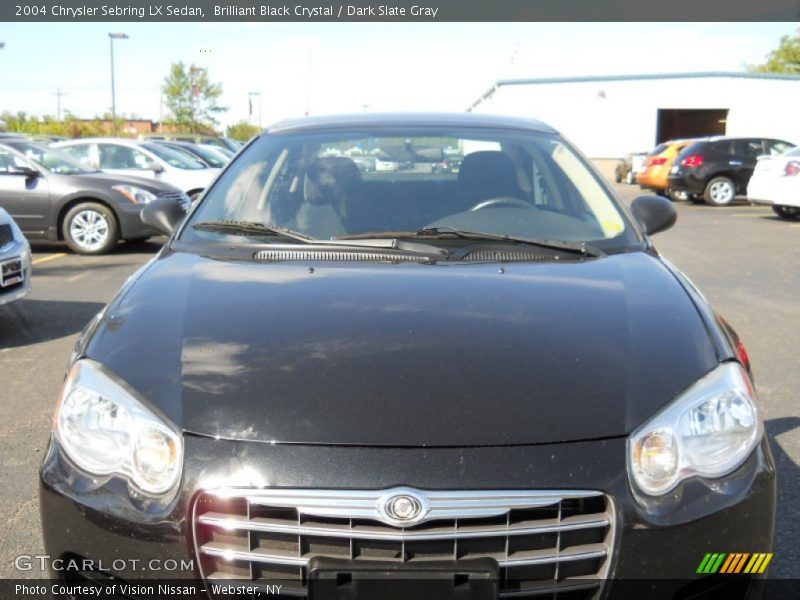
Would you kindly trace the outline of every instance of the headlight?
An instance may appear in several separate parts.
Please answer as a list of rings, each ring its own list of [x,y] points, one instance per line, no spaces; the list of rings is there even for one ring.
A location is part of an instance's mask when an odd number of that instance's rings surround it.
[[[637,487],[647,495],[661,495],[671,490],[681,481],[692,476],[715,478],[728,474],[741,465],[761,438],[763,428],[756,406],[755,392],[745,371],[739,363],[730,362],[721,365],[694,384],[661,412],[635,431],[629,438],[628,447],[629,472]]]
[[[182,436],[140,401],[132,390],[108,372],[97,362],[87,359],[76,361],[69,374],[55,413],[54,431],[59,444],[77,466],[91,474],[102,476],[116,474],[125,477],[136,489],[149,494],[165,493],[175,485],[182,473]]]
[[[156,195],[148,191],[138,187],[130,185],[116,185],[111,188],[119,192],[131,202],[135,204],[148,204],[156,199]]]

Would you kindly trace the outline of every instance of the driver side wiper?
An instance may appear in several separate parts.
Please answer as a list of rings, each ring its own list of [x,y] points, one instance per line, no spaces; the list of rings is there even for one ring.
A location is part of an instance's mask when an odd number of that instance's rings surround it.
[[[602,250],[582,242],[576,243],[551,240],[540,238],[519,237],[483,232],[477,232],[446,226],[428,227],[413,232],[414,237],[431,237],[435,238],[448,235],[464,239],[477,240],[488,240],[527,244],[539,247],[582,254],[586,256],[597,257],[606,256]]]
[[[265,235],[274,235],[289,238],[304,243],[316,243],[318,240],[310,236],[285,228],[267,225],[259,222],[231,220],[215,220],[213,221],[204,221],[193,225],[193,229],[198,230],[222,233],[241,234],[255,233]]]

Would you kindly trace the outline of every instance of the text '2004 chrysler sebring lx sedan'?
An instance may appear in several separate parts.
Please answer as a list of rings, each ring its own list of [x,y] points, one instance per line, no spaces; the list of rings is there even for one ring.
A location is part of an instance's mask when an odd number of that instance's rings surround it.
[[[78,340],[56,411],[52,441],[41,471],[41,516],[49,556],[143,565],[155,558],[189,560],[194,568],[180,574],[117,568],[114,581],[156,577],[197,578],[212,593],[210,582],[232,579],[263,587],[280,581],[284,594],[345,597],[385,584],[394,589],[423,584],[443,599],[551,595],[582,599],[610,593],[625,579],[656,578],[702,592],[698,566],[708,552],[769,553],[774,529],[775,476],[743,345],[686,278],[656,252],[647,237],[674,224],[676,212],[664,198],[639,197],[628,210],[593,168],[557,132],[535,121],[468,115],[372,115],[307,119],[274,125],[238,154],[186,219],[177,205],[156,200],[143,209],[145,223],[175,233],[159,254],[133,276]],[[354,159],[362,154],[397,163],[398,170],[361,172]],[[437,172],[431,166],[456,153],[464,156],[458,174]]]

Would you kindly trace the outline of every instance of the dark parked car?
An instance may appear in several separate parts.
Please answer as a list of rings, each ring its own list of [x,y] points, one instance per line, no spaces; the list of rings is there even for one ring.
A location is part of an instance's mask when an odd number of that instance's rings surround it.
[[[200,160],[209,167],[220,168],[224,167],[228,163],[214,153],[195,144],[189,142],[171,141],[158,141],[153,142],[179,151],[188,152],[196,160]]]
[[[238,152],[242,145],[242,143],[231,138],[202,135],[184,134],[154,134],[140,136],[140,139],[152,141],[171,141],[187,142],[197,144],[209,144],[226,148],[233,152]]]
[[[375,587],[401,586],[406,597],[466,598],[529,597],[589,598],[643,577],[650,597],[693,597],[720,582],[696,574],[707,552],[770,552],[774,528],[775,472],[744,350],[738,338],[685,277],[655,251],[649,236],[673,225],[677,212],[666,198],[640,197],[628,209],[601,175],[556,132],[540,122],[467,113],[304,118],[271,126],[233,160],[185,220],[173,204],[156,201],[143,209],[144,221],[174,234],[155,259],[141,269],[81,334],[54,417],[54,433],[41,470],[41,514],[46,554],[118,566],[94,573],[78,560],[68,577],[136,582],[149,577],[179,577],[211,583],[281,584],[283,594],[325,598],[335,584],[340,597],[384,598]],[[381,147],[403,138],[411,156],[431,138],[465,151],[458,175],[379,170],[364,177],[349,157],[322,155],[328,147]],[[169,559],[190,564],[184,571],[161,574],[140,567]]]
[[[143,206],[156,199],[166,199],[176,205],[188,206],[188,197],[177,188],[151,180],[108,174],[90,169],[58,150],[22,139],[4,138],[0,144],[0,204],[15,220],[28,239],[64,240],[73,251],[84,254],[103,254],[113,249],[119,240],[141,240],[159,233],[141,221],[140,214]]]
[[[705,202],[714,206],[722,206],[730,204],[738,194],[745,194],[749,180],[753,173],[759,156],[781,154],[795,145],[788,142],[776,139],[716,137],[695,142],[684,148],[679,154],[672,165],[668,178],[669,189],[674,193],[686,195],[695,202]]]

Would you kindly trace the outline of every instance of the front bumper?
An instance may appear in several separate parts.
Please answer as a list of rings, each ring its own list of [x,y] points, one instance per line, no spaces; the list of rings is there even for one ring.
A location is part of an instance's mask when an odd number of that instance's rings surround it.
[[[21,274],[22,280],[5,286],[0,285],[0,306],[24,298],[31,290],[32,257],[29,244],[23,237],[21,240],[21,232],[17,232],[17,237],[11,242],[0,249],[0,265],[8,263],[10,261],[20,261],[22,269]],[[0,273],[0,277],[6,278]]]
[[[162,234],[144,225],[141,219],[141,213],[143,205],[136,204],[126,201],[120,201],[115,212],[120,226],[120,237],[126,240],[143,238]]]
[[[625,470],[626,444],[624,439],[517,447],[434,449],[287,446],[219,440],[187,435],[182,486],[172,497],[159,502],[129,496],[125,482],[113,479],[103,483],[76,473],[55,443],[51,444],[41,471],[41,518],[46,551],[52,558],[77,557],[113,566],[113,576],[126,581],[196,579],[200,576],[193,550],[191,508],[200,490],[227,487],[270,487],[344,489],[383,489],[401,485],[430,490],[489,489],[585,489],[602,491],[612,499],[616,515],[608,583],[603,590],[606,597],[618,597],[637,582],[656,586],[668,596],[687,586],[695,590],[715,580],[695,574],[705,554],[724,552],[769,552],[772,547],[775,509],[775,470],[766,438],[735,473],[716,481],[691,480],[683,483],[670,495],[646,506],[633,497]],[[194,566],[181,570],[153,570],[142,567],[151,564],[164,565],[169,560]],[[751,581],[742,574],[740,581]]]

